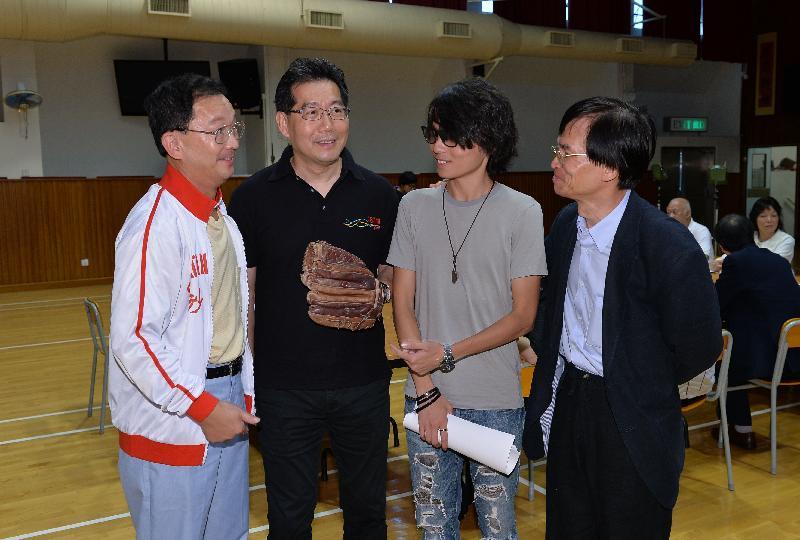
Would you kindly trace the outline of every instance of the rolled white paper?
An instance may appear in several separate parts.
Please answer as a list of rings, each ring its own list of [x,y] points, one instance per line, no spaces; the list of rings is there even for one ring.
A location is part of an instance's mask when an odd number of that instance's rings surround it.
[[[513,471],[519,459],[520,453],[514,444],[514,436],[508,433],[482,426],[452,415],[448,415],[447,431],[448,435],[448,448],[464,455],[503,474],[508,475]],[[406,429],[419,433],[418,415],[412,412],[405,415],[403,424]]]

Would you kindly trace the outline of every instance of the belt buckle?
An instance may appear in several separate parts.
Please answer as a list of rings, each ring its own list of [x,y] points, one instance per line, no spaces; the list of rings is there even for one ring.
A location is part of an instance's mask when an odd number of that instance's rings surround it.
[[[233,376],[234,366],[234,362],[230,362],[227,366],[228,370],[228,376]]]
[[[583,372],[582,374],[582,378],[584,379],[588,379],[590,375],[588,372]]]

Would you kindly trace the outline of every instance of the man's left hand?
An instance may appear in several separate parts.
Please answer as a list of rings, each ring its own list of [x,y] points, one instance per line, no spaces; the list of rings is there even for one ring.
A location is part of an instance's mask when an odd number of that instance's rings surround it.
[[[418,375],[425,375],[435,370],[440,366],[444,353],[443,344],[431,341],[417,341],[409,340],[400,344],[400,348],[393,344],[390,346],[395,355],[403,359],[406,363],[411,371]]]

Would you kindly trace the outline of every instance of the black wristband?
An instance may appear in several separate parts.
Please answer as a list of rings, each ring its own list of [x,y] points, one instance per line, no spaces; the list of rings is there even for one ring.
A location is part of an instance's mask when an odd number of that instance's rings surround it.
[[[441,396],[440,392],[433,397],[424,403],[416,407],[415,412],[416,413],[418,413],[431,405],[435,402],[441,397]]]
[[[431,389],[420,395],[415,398],[417,403],[424,401],[432,396],[437,393],[440,393],[440,390],[435,386],[431,388]]]

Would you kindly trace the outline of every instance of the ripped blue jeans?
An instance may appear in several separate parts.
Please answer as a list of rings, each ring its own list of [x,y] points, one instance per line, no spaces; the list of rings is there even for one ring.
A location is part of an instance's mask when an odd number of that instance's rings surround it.
[[[444,452],[424,442],[417,433],[406,430],[407,442],[417,527],[423,530],[423,540],[456,540],[460,538],[460,525],[458,517],[461,503],[461,474],[465,457],[451,450]],[[470,462],[470,474],[474,484],[476,513],[483,540],[517,540],[515,509],[515,500],[519,479],[519,465],[507,476],[476,462]],[[453,415],[478,424],[513,434],[517,448],[521,448],[521,437],[524,424],[525,408],[498,410],[454,409]],[[416,402],[406,396],[405,413],[412,412]]]

